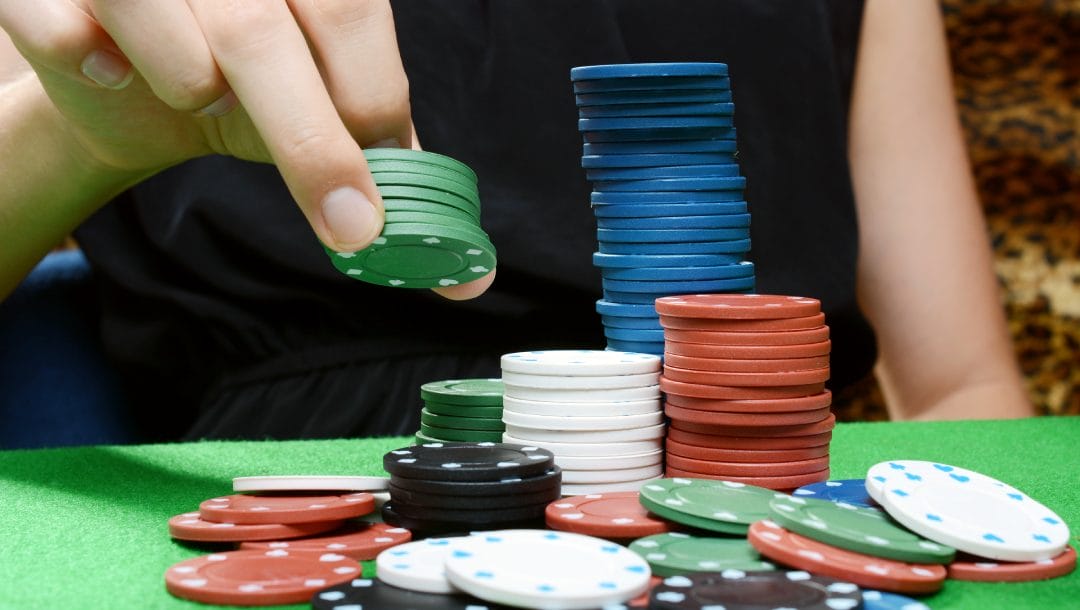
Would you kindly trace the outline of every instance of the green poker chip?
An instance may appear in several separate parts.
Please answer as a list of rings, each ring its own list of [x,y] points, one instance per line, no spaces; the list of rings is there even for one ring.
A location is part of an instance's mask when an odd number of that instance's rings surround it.
[[[439,166],[454,171],[471,179],[474,184],[478,180],[475,173],[468,165],[448,156],[428,151],[394,148],[372,148],[363,150],[366,159],[369,163],[377,161],[409,161]]]
[[[716,532],[745,535],[750,524],[769,517],[771,513],[769,504],[773,497],[784,494],[764,488],[734,482],[706,479],[666,478],[647,482],[640,490],[640,502],[648,510],[664,518],[689,526]]]
[[[476,280],[486,275],[496,266],[496,253],[494,247],[480,230],[472,231],[449,226],[414,223],[387,223],[380,235],[368,248],[352,253],[340,253],[324,247],[336,269],[355,279],[386,286],[405,288],[428,288],[452,286]]]
[[[419,186],[379,186],[379,190],[384,200],[402,199],[406,200],[438,203],[462,210],[479,219],[480,215],[480,207],[478,199],[474,200],[436,189]]]
[[[434,176],[455,182],[467,189],[477,189],[477,181],[456,171],[447,169],[441,166],[420,162],[400,160],[379,160],[369,162],[369,169],[378,184],[380,175],[386,173],[408,173],[426,176]]]
[[[452,442],[501,442],[503,433],[499,431],[473,430],[466,430],[436,427],[421,423],[420,428],[420,432],[425,436],[439,441]]]
[[[431,412],[425,408],[421,410],[421,422],[430,426],[463,430],[504,431],[505,425],[501,419],[474,417],[464,417],[444,415]]]
[[[464,379],[436,381],[423,384],[420,389],[421,398],[425,401],[472,406],[497,406],[501,408],[503,403],[504,386],[502,380],[497,378],[477,378],[473,379]]]
[[[478,418],[497,419],[501,421],[503,408],[499,406],[464,405],[434,401],[425,401],[425,407],[430,413],[434,414],[465,418]]]
[[[384,173],[372,173],[373,177],[382,194],[382,187],[396,186],[423,187],[441,191],[458,196],[471,202],[479,209],[480,205],[479,195],[475,186],[469,187],[457,182],[437,176],[399,172],[388,172]]]
[[[410,223],[439,225],[474,232],[486,239],[486,235],[474,220],[462,220],[441,214],[415,211],[411,212],[399,211],[386,211],[385,222],[395,224]]]
[[[905,562],[924,564],[947,564],[952,562],[955,556],[955,549],[926,539],[898,525],[882,510],[810,498],[777,495],[770,502],[771,518],[786,529],[826,544],[868,555]]]
[[[479,226],[479,219],[475,212],[440,203],[418,200],[396,199],[384,198],[383,202],[387,215],[392,214],[409,212],[440,215],[454,218],[464,222],[470,223],[474,226]]]
[[[775,565],[762,559],[760,554],[749,543],[746,538],[697,537],[681,533],[664,533],[640,538],[630,543],[629,548],[647,561],[654,575],[665,577],[675,576],[698,572],[720,572],[725,570],[758,571],[776,570]]]

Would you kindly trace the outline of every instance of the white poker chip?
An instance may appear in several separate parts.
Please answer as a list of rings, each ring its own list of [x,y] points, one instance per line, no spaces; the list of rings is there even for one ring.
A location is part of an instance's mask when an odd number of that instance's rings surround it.
[[[504,433],[502,442],[514,444],[529,444],[547,449],[555,455],[557,460],[561,457],[575,457],[590,458],[618,456],[653,452],[664,448],[663,439],[659,438],[639,441],[596,443],[566,442],[557,442],[526,440]]]
[[[561,488],[561,493],[564,497],[582,495],[600,494],[616,492],[638,492],[644,485],[661,477],[654,477],[642,480],[614,483],[592,484],[563,484]]]
[[[662,411],[662,403],[659,398],[643,400],[585,403],[536,401],[504,396],[503,407],[518,413],[545,416],[570,417],[600,417],[620,415],[637,415]]]
[[[888,462],[887,471],[876,465],[872,469],[879,498],[875,498],[894,519],[909,529],[929,539],[977,556],[1006,561],[1029,562],[1052,558],[1063,552],[1069,540],[1069,528],[1057,514],[1022,492],[993,478],[974,471],[939,463],[912,460]]]
[[[505,427],[505,433],[515,438],[526,440],[531,444],[541,445],[537,442],[584,443],[629,442],[663,438],[666,424],[622,430],[552,430],[519,426],[507,423]]]
[[[502,417],[504,423],[531,428],[538,428],[548,430],[586,430],[590,431],[609,430],[622,430],[652,426],[663,423],[664,419],[663,413],[659,411],[637,415],[619,415],[600,417],[567,417],[535,415],[513,411],[504,407]]]
[[[565,456],[555,455],[555,464],[564,470],[611,470],[633,468],[640,468],[662,463],[664,454],[662,449],[643,453],[594,457]]]
[[[515,385],[504,381],[504,407],[506,396],[514,398],[536,401],[561,402],[582,402],[589,403],[623,401],[655,400],[661,396],[659,385],[655,385],[626,388],[604,389],[580,389],[534,388]]]
[[[562,483],[575,485],[584,484],[599,484],[628,482],[659,477],[663,474],[663,465],[658,463],[653,465],[639,468],[632,468],[608,470],[562,470]]]
[[[299,475],[274,475],[270,476],[255,476],[233,477],[233,490],[239,492],[309,491],[382,491],[388,489],[389,481],[388,477],[366,476]]]
[[[596,375],[629,375],[659,372],[661,367],[660,356],[640,353],[600,350],[547,350],[540,351],[509,353],[501,357],[501,368],[504,373],[521,373],[539,375],[591,376]]]
[[[469,537],[459,537],[433,538],[402,544],[382,551],[376,558],[376,575],[379,580],[393,586],[414,591],[445,594],[459,592],[458,588],[448,582],[444,569],[445,558],[460,548],[463,541]]]
[[[446,574],[451,583],[474,596],[487,601],[520,607],[570,610],[594,608],[623,602],[639,595],[647,590],[651,573],[648,564],[635,553],[615,543],[585,535],[541,530],[498,530],[469,536],[445,560]]]
[[[515,386],[542,389],[580,390],[601,389],[618,389],[654,386],[659,383],[660,372],[625,375],[603,376],[567,376],[545,375],[503,372],[503,383]]]

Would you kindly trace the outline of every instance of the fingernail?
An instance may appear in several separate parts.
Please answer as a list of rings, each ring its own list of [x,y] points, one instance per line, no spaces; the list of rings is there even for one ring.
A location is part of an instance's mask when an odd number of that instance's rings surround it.
[[[238,99],[234,92],[230,91],[225,94],[210,104],[196,112],[196,114],[215,118],[223,116],[235,108],[238,104]]]
[[[381,230],[381,223],[378,211],[363,193],[353,187],[341,187],[329,193],[322,202],[322,212],[324,220],[339,251],[354,251],[367,246],[377,237]]]
[[[81,71],[88,78],[106,88],[117,90],[125,88],[132,80],[134,76],[134,70],[126,60],[118,54],[105,50],[97,50],[90,53],[83,61],[81,65]]]
[[[374,143],[369,146],[369,148],[402,148],[401,144],[399,139],[395,138],[387,138]]]

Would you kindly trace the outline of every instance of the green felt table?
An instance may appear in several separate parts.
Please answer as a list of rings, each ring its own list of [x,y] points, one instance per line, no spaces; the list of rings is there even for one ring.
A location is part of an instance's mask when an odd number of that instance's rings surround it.
[[[204,608],[208,606],[172,598],[164,588],[163,573],[172,563],[206,553],[204,549],[181,545],[168,537],[167,518],[196,508],[201,500],[231,492],[231,478],[242,475],[311,473],[334,474],[382,474],[381,456],[388,450],[407,444],[405,438],[269,442],[215,442],[137,446],[107,446],[0,453],[0,609],[113,609]],[[1071,525],[1072,543],[1076,547],[1080,524],[1080,417],[997,421],[841,424],[834,433],[831,456],[833,478],[861,478],[869,466],[888,459],[926,459],[974,469],[1019,487],[1054,510]],[[1080,571],[1069,576],[1043,582],[990,584],[947,581],[944,590],[923,600],[936,609],[1041,608],[1080,608]]]

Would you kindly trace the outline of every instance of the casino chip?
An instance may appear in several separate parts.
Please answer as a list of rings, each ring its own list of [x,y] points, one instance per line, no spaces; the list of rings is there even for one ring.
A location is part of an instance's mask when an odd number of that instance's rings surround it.
[[[642,556],[649,564],[654,574],[665,577],[698,572],[717,572],[730,570],[753,571],[767,571],[776,569],[771,563],[762,559],[759,553],[743,538],[697,537],[687,534],[673,532],[646,536],[631,542],[628,548]]]
[[[199,512],[203,520],[225,523],[248,524],[287,524],[348,519],[369,514],[375,510],[375,499],[371,494],[360,492],[342,495],[251,495],[237,494],[209,499],[200,503]]]
[[[461,550],[466,537],[446,537],[444,538],[429,538],[396,546],[383,551],[376,556],[376,574],[378,579],[384,583],[412,591],[447,594],[459,591],[447,580],[444,568],[445,559],[452,554]]]
[[[958,556],[956,561],[947,566],[949,579],[986,582],[1021,582],[1051,579],[1069,574],[1076,569],[1077,553],[1071,546],[1058,556],[1033,562],[998,562],[966,555]]]
[[[528,477],[542,474],[554,465],[554,456],[550,451],[534,446],[521,446],[498,443],[447,443],[422,445],[393,450],[384,455],[383,461],[384,469],[393,476],[416,479],[434,479],[446,481],[496,481],[511,477]]]
[[[730,481],[718,481],[687,478],[665,478],[643,485],[640,492],[640,501],[645,508],[659,516],[692,527],[729,534],[745,534],[750,524],[765,518],[770,514],[769,501],[778,494],[772,490]]]
[[[654,373],[660,372],[660,357],[646,354],[596,350],[548,350],[546,351],[520,352],[504,354],[501,358],[501,368],[504,373],[514,373],[541,376],[608,377]],[[644,385],[655,385],[654,381]]]
[[[203,603],[226,605],[274,605],[306,602],[319,590],[358,578],[361,574],[361,566],[356,560],[334,553],[298,552],[276,549],[267,551],[243,550],[212,554],[182,561],[170,567],[165,573],[166,589],[174,596]]]
[[[384,491],[388,485],[387,477],[369,476],[290,475],[269,475],[267,476],[233,477],[233,490],[239,492],[272,492],[295,491]]]
[[[852,583],[802,571],[773,571],[757,572],[732,569],[719,572],[708,572],[668,577],[651,592],[650,610],[756,610],[766,608],[782,608],[808,610],[833,610],[861,608],[863,603],[861,589]]]
[[[171,517],[168,522],[169,535],[174,539],[196,542],[235,542],[265,540],[279,540],[314,535],[333,530],[344,524],[343,520],[318,521],[288,524],[252,524],[244,525],[204,520],[198,512],[190,512]]]
[[[433,401],[442,403],[483,406],[501,406],[504,389],[500,379],[457,379],[431,382],[423,384],[420,389],[421,398],[426,401]]]
[[[322,535],[289,540],[281,540],[261,542],[245,542],[240,545],[240,550],[262,550],[283,549],[297,551],[311,551],[339,553],[360,561],[372,560],[383,550],[410,541],[412,537],[408,530],[380,523],[370,523],[351,521],[342,527]]]
[[[616,492],[614,493],[574,496],[554,501],[547,506],[545,512],[546,524],[552,529],[611,539],[634,538],[667,532],[677,529],[677,525],[649,514],[639,501],[637,492]]]
[[[369,608],[376,610],[512,610],[507,606],[488,603],[463,593],[451,594],[436,594],[419,592],[393,586],[375,579],[357,578],[346,583],[327,588],[315,594],[310,600],[313,610],[361,610]]]
[[[873,508],[878,506],[877,502],[872,499],[867,492],[865,479],[845,479],[820,482],[798,488],[791,493],[796,496],[810,497],[857,506]]]
[[[863,610],[930,610],[929,606],[912,598],[892,593],[870,590],[863,590]]]

